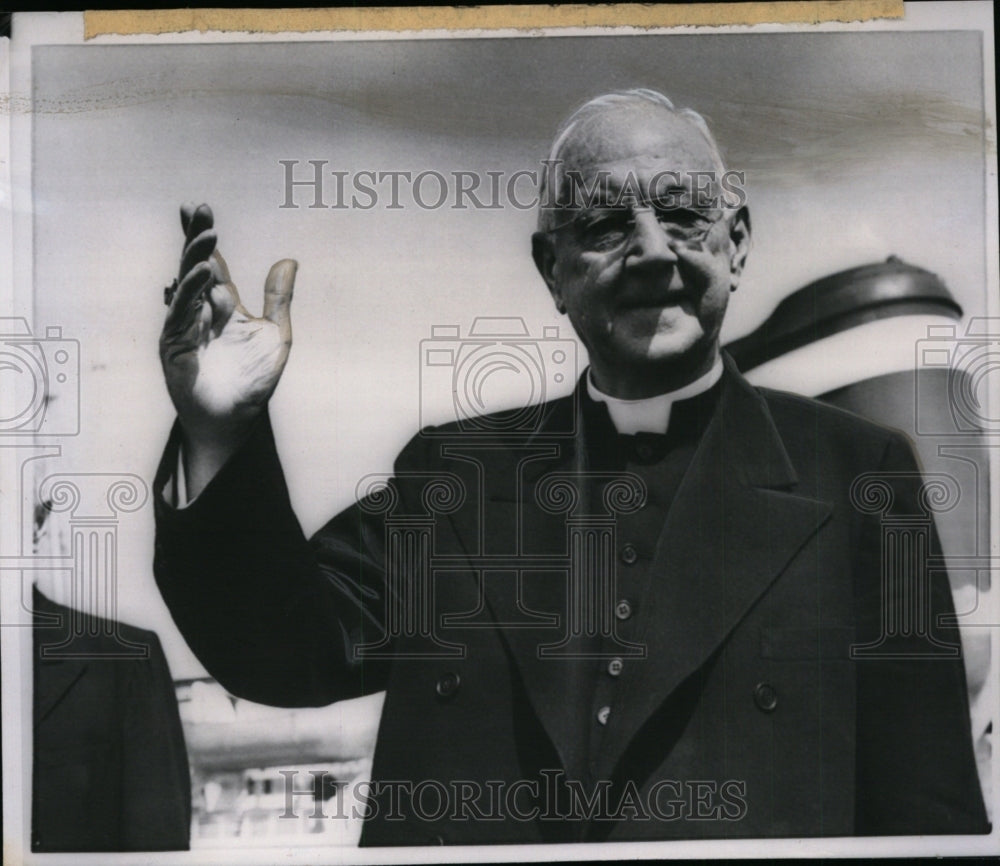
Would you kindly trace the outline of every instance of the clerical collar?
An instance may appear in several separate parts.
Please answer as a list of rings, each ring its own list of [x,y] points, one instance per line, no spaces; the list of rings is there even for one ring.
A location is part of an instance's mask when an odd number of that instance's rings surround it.
[[[663,433],[667,431],[672,407],[675,402],[693,397],[708,391],[719,381],[723,372],[722,358],[718,358],[710,371],[691,383],[680,389],[651,397],[637,400],[625,400],[606,395],[595,386],[592,380],[592,370],[587,373],[587,386],[588,394],[593,401],[606,404],[609,415],[617,431],[622,434],[651,433]]]

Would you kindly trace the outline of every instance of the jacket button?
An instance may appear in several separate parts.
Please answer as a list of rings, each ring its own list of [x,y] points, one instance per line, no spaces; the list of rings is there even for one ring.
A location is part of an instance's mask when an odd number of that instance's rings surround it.
[[[638,558],[638,553],[632,544],[626,544],[621,551],[621,560],[628,565],[634,564]]]
[[[632,604],[626,599],[621,599],[616,605],[615,610],[615,614],[618,620],[623,621],[628,619],[632,614]]]
[[[774,687],[768,683],[763,682],[756,685],[753,695],[756,706],[761,710],[769,713],[775,710],[777,703],[777,693]]]
[[[622,673],[624,666],[623,660],[617,657],[610,660],[607,667],[607,673],[613,677],[617,677]]]
[[[441,676],[437,682],[436,687],[436,691],[439,696],[443,698],[451,698],[457,691],[460,684],[460,676],[456,673],[450,672]]]

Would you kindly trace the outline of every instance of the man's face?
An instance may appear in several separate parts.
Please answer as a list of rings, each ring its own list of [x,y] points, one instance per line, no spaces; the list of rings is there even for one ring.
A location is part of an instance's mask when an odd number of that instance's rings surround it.
[[[559,211],[557,230],[535,235],[535,260],[559,308],[565,310],[589,353],[598,387],[624,397],[644,396],[670,380],[689,380],[710,369],[718,353],[718,338],[730,291],[737,284],[749,242],[747,215],[717,208],[699,212],[705,236],[695,243],[669,236],[660,223],[678,220],[675,211],[663,207],[603,208],[584,201],[579,209]],[[709,145],[699,131],[687,121],[653,105],[630,105],[610,110],[586,122],[574,132],[563,153],[565,171],[578,173],[583,189],[601,191],[599,202],[619,204],[636,190],[647,202],[650,194],[676,202],[679,198],[699,206],[699,187],[710,197],[719,192],[718,168]],[[604,219],[609,213],[620,225]],[[714,186],[705,173],[713,173]]]

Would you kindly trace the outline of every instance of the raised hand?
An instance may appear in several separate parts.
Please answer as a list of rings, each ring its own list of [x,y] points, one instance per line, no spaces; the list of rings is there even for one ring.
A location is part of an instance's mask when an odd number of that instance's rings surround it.
[[[217,250],[212,210],[204,204],[196,208],[186,204],[180,211],[185,238],[176,287],[160,337],[160,355],[168,389],[185,437],[185,461],[190,495],[196,495],[236,448],[273,393],[283,371],[291,345],[290,307],[297,263],[287,258],[273,265],[266,279],[263,316],[253,317],[241,303],[225,262]]]

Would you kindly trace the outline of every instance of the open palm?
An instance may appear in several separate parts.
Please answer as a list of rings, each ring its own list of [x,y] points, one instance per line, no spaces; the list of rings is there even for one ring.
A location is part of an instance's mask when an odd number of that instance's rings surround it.
[[[176,290],[166,317],[160,341],[160,353],[167,386],[189,443],[219,443],[234,439],[260,414],[278,383],[291,347],[290,305],[297,263],[284,259],[272,267],[266,281],[263,316],[253,317],[244,307],[216,245],[213,214],[206,204],[195,209],[187,205],[180,211],[185,240]]]

